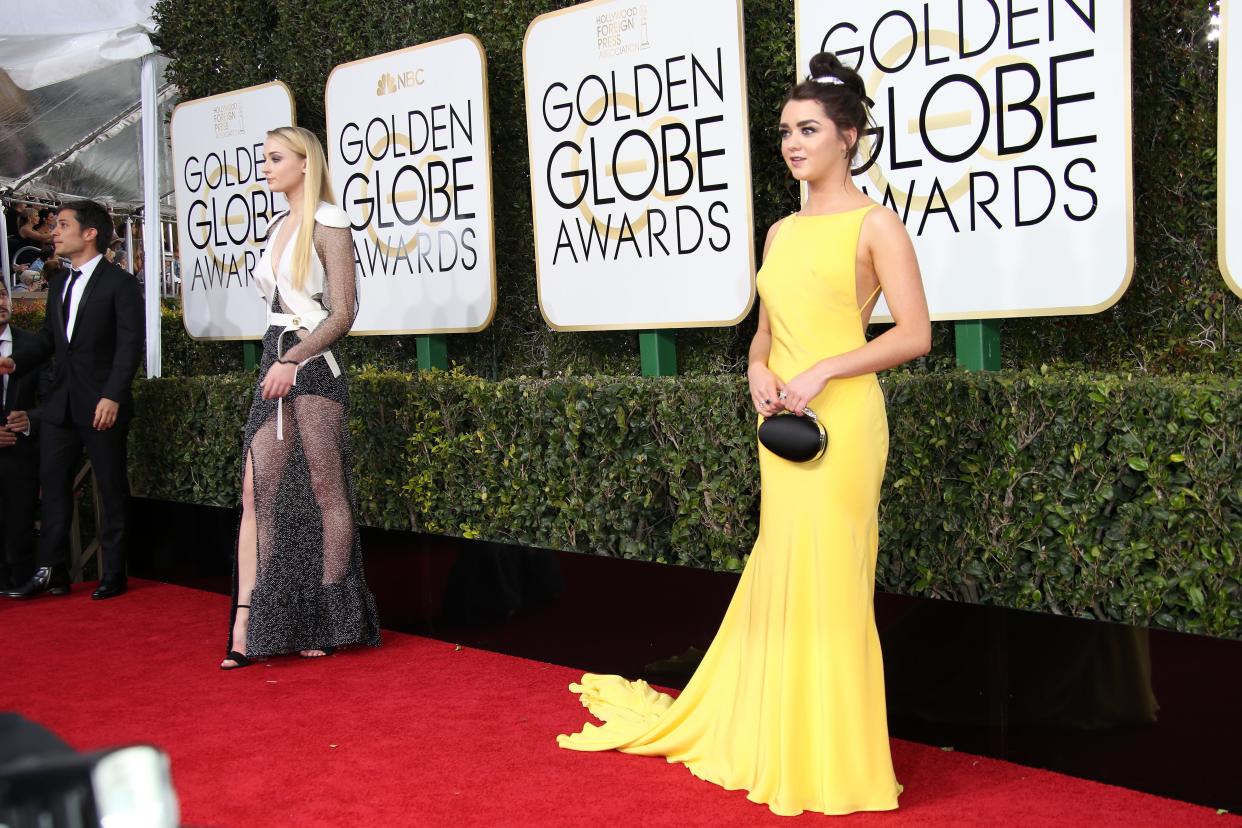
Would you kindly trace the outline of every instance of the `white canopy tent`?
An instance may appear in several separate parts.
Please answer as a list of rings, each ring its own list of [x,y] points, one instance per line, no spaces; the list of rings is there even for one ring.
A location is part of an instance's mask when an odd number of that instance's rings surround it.
[[[156,53],[150,37],[156,28],[151,12],[154,0],[61,0],[57,5],[8,3],[0,23],[0,195],[56,202],[72,198],[91,198],[122,212],[142,214],[148,376],[160,376],[161,180],[169,182],[166,119],[160,109],[173,106],[176,90],[162,80],[167,61]],[[10,277],[6,234],[0,234],[5,281]]]

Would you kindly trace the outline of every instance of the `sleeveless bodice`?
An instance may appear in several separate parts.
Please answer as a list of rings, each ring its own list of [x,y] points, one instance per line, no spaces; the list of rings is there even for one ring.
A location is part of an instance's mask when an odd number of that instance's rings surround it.
[[[769,367],[787,381],[822,359],[853,350],[866,343],[858,304],[856,282],[856,262],[859,233],[865,217],[875,204],[846,212],[814,216],[791,215],[780,224],[757,278],[757,289],[766,309],[772,333]]]

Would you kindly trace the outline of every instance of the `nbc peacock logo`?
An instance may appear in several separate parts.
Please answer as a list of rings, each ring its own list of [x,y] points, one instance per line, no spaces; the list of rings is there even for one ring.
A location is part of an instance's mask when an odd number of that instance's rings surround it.
[[[377,82],[376,95],[381,96],[394,93],[402,89],[422,86],[425,82],[425,70],[421,68],[416,70],[405,71],[396,75],[386,72],[381,75]]]

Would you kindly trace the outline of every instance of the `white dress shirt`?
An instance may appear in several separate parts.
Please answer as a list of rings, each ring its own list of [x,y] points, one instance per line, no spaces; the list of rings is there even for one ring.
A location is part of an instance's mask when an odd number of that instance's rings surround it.
[[[0,334],[0,358],[13,356],[13,334],[11,325],[6,325],[4,329]],[[0,375],[0,410],[2,410],[7,397],[10,375]],[[29,437],[32,428],[28,425],[22,433]],[[5,425],[1,421],[0,426]]]
[[[13,337],[11,325],[6,324],[3,332],[0,332],[0,358],[11,357],[13,349]],[[7,397],[9,379],[9,375],[0,375],[0,409],[2,409]]]
[[[72,338],[78,309],[87,284],[97,266],[103,258],[102,254],[98,254],[78,269],[81,274],[74,283],[73,295],[70,300],[70,306],[63,309],[67,316],[66,336],[70,341]],[[65,289],[66,291],[70,280],[66,279]],[[64,298],[64,291],[62,291],[62,302]]]

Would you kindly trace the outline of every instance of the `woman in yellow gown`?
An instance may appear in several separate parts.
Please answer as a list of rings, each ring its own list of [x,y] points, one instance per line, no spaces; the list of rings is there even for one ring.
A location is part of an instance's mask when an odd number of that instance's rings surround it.
[[[779,815],[795,815],[807,810],[830,814],[896,809],[899,791],[889,751],[881,651],[873,613],[874,574],[878,544],[878,505],[888,446],[885,404],[875,374],[929,351],[930,324],[918,266],[909,237],[896,213],[877,206],[855,186],[849,174],[859,136],[870,118],[862,79],[828,53],[812,58],[809,78],[792,89],[780,117],[781,150],[791,173],[809,189],[803,210],[776,223],[768,233],[757,284],[761,299],[758,328],[750,350],[749,384],[756,412],[769,417],[784,409],[799,416],[808,405],[827,427],[829,447],[819,461],[789,462],[759,447],[761,498],[759,535],[718,633],[691,681],[675,700],[642,682],[589,674],[571,688],[603,725],[586,724],[581,732],[557,738],[562,747],[583,751],[616,750],[682,762],[697,776],[731,790],[741,789]],[[883,291],[896,325],[868,343],[863,333],[879,291]]]

